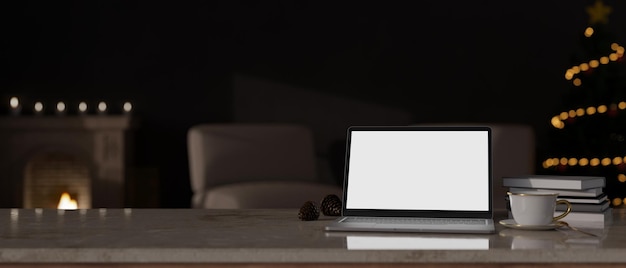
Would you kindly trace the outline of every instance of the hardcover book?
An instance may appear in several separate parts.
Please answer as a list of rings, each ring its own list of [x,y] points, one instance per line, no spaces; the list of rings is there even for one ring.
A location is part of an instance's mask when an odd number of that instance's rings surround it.
[[[504,187],[540,188],[549,189],[578,190],[584,190],[594,188],[600,188],[605,187],[605,178],[597,176],[578,176],[556,175],[524,175],[526,176],[502,177],[502,183]]]
[[[590,197],[592,198],[586,197],[557,197],[557,199],[560,199],[569,201],[572,205],[577,204],[596,204],[594,205],[600,204],[606,202],[608,202],[608,197],[605,192],[600,195],[601,196],[595,197]],[[505,196],[505,200],[507,203],[511,201],[510,200],[509,196]]]
[[[573,190],[553,189],[535,188],[531,188],[509,187],[509,191],[513,193],[528,192],[546,193],[553,192],[557,192],[559,195],[559,197],[596,197],[600,196],[603,192],[603,188],[600,187],[583,190]]]
[[[601,212],[605,210],[610,207],[610,203],[607,199],[601,203],[597,204],[573,203],[571,203],[572,207],[571,212]],[[563,204],[558,204],[556,207],[556,211],[565,211],[567,208],[567,206]]]
[[[608,197],[606,193],[602,193],[600,196],[596,197],[590,197],[592,198],[586,197],[562,197],[560,196],[556,199],[563,199],[568,201],[573,204],[583,203],[586,204],[599,204],[608,201]]]

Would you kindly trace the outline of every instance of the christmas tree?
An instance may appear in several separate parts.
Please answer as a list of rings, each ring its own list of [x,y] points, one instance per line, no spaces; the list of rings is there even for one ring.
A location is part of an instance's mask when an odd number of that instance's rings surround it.
[[[571,67],[565,73],[566,88],[563,94],[562,106],[551,119],[550,142],[551,153],[542,164],[547,174],[602,176],[606,178],[606,192],[614,207],[626,203],[626,83],[624,57],[624,49],[609,29],[609,15],[612,9],[599,0],[586,9],[590,19],[588,27],[582,31],[579,46],[572,55]]]

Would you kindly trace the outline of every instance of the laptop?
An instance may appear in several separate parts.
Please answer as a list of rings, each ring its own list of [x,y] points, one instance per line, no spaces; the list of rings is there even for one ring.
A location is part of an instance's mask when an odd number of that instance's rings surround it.
[[[324,227],[328,231],[424,232],[449,233],[495,233],[493,217],[492,196],[492,169],[491,130],[488,126],[353,126],[348,128],[343,191],[342,215]]]

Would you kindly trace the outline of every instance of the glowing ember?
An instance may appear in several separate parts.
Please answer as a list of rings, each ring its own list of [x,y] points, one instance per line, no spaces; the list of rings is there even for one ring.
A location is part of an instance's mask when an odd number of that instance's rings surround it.
[[[70,210],[78,208],[77,201],[71,198],[69,194],[70,193],[64,192],[61,196],[58,206],[58,209]]]

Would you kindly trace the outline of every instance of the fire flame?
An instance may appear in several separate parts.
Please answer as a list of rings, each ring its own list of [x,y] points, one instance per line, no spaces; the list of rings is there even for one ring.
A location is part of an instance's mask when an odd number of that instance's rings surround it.
[[[71,199],[69,193],[65,192],[61,195],[61,197],[57,208],[60,209],[68,210],[77,209],[78,207],[77,201],[75,199]]]

